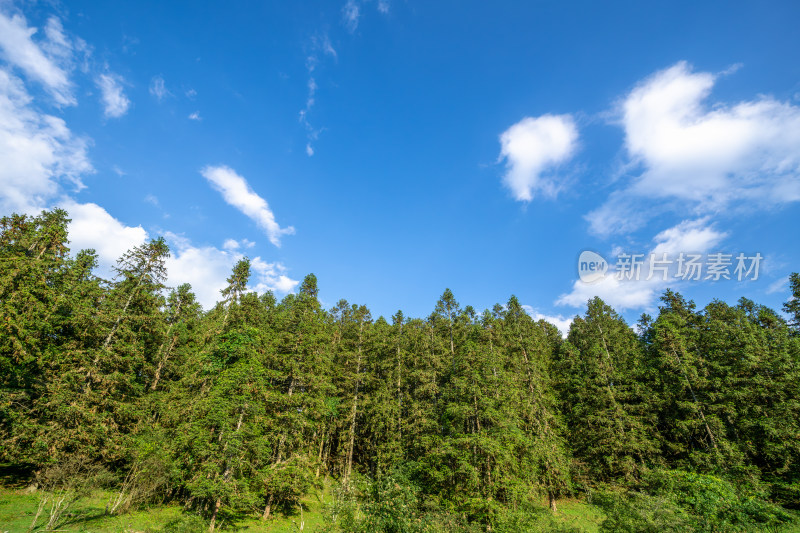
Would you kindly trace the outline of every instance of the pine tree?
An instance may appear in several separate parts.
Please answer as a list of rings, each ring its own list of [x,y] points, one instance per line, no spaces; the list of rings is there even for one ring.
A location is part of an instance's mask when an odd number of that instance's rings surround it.
[[[790,325],[794,328],[796,333],[800,333],[800,273],[792,273],[790,276],[790,288],[792,295],[789,300],[784,304],[783,311],[790,315]]]
[[[637,337],[620,316],[597,297],[589,301],[586,316],[574,319],[566,341],[559,351],[557,367],[562,408],[569,431],[569,441],[578,464],[578,474],[584,483],[601,482],[633,482],[639,471],[655,453],[656,445],[643,388],[640,384],[642,353]]]

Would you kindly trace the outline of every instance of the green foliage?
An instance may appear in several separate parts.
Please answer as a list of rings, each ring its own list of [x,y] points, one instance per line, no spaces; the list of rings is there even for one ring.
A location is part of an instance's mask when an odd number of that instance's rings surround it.
[[[699,531],[717,532],[728,531],[762,531],[790,521],[793,517],[779,507],[750,494],[739,494],[731,483],[715,476],[672,470],[658,470],[648,474],[639,491],[623,492],[607,492],[594,494],[591,499],[592,503],[602,508],[607,516],[601,527],[601,531]]]
[[[714,301],[701,310],[678,294],[667,290],[657,317],[642,316],[636,333],[598,297],[588,302],[586,314],[575,319],[565,341],[551,324],[533,320],[516,297],[479,314],[446,289],[427,318],[373,317],[367,307],[342,300],[328,312],[320,306],[317,277],[309,273],[297,291],[278,300],[270,293],[259,295],[248,288],[251,267],[246,257],[235,264],[217,306],[204,312],[187,284],[171,290],[164,286],[169,247],[159,238],[127,251],[117,263],[114,281],[94,277],[95,253],[68,250],[67,212],[56,210],[33,217],[13,214],[0,220],[0,458],[18,471],[36,472],[56,525],[67,508],[80,502],[90,485],[106,485],[105,511],[109,517],[165,502],[180,505],[193,517],[168,527],[187,530],[224,527],[250,519],[273,520],[277,511],[302,524],[309,496],[333,480],[340,486],[329,508],[330,525],[345,531],[558,531],[560,499],[600,487],[593,500],[607,511],[606,530],[737,530],[778,526],[789,517],[769,500],[789,508],[800,508],[800,343],[798,311],[800,277],[791,275],[792,298],[783,307],[790,319],[744,298],[735,305]],[[72,469],[76,474],[53,483],[56,474]]]

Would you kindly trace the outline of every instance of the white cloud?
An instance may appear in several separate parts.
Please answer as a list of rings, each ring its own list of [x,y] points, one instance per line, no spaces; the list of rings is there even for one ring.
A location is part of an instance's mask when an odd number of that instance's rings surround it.
[[[125,94],[122,84],[124,80],[120,76],[113,74],[101,74],[96,78],[96,83],[101,90],[102,99],[104,107],[104,116],[111,118],[118,118],[126,114],[130,105],[130,101]]]
[[[62,202],[62,207],[67,210],[72,221],[69,225],[69,231],[70,249],[74,252],[83,249],[92,248],[97,252],[99,267],[98,274],[102,277],[110,278],[112,274],[112,267],[121,256],[127,251],[146,242],[149,234],[140,226],[131,227],[124,224],[112,216],[102,207],[93,203],[80,204],[68,199]]]
[[[172,254],[167,262],[168,274],[168,285],[175,287],[184,283],[190,283],[201,304],[207,309],[222,299],[220,291],[225,288],[234,264],[244,256],[237,251],[238,243],[233,239],[226,240],[222,250],[212,246],[193,246],[188,239],[168,232],[164,235],[171,244]],[[261,293],[271,290],[277,293],[291,292],[300,283],[287,277],[285,267],[279,263],[268,263],[257,257],[251,260],[251,272],[250,289]]]
[[[253,278],[250,282],[256,281],[252,288],[260,293],[271,291],[279,293],[287,293],[293,291],[300,282],[292,279],[285,275],[286,269],[281,263],[267,263],[257,257],[251,261],[251,267],[253,274]]]
[[[671,256],[681,253],[705,252],[712,249],[728,235],[718,231],[709,223],[709,216],[695,220],[686,220],[675,226],[663,231],[654,237],[654,241],[657,243],[652,252],[660,255],[666,253]]]
[[[570,327],[574,319],[573,317],[566,317],[559,315],[549,315],[541,313],[530,305],[522,305],[523,309],[536,321],[543,320],[555,326],[559,331],[562,337],[566,338]]]
[[[24,17],[20,15],[8,16],[0,11],[0,50],[7,61],[23,71],[27,77],[42,84],[59,105],[73,105],[77,102],[72,94],[72,86],[68,73],[69,63],[71,59],[71,45],[64,35],[60,22],[56,19],[50,19],[45,29],[45,39],[40,46],[31,39],[38,29],[29,27]]]
[[[61,21],[54,17],[49,18],[45,27],[45,34],[47,39],[41,43],[41,48],[49,57],[57,59],[63,64],[68,64],[71,62],[74,48],[73,44],[65,34]],[[82,41],[80,41],[78,46],[83,47]]]
[[[572,156],[577,147],[578,132],[574,121],[570,115],[544,115],[536,118],[528,117],[513,125],[500,136],[501,149],[500,160],[505,159],[507,169],[503,179],[504,183],[512,192],[517,201],[531,201],[536,191],[552,196],[557,193],[559,186],[553,177],[545,174],[549,170],[566,161]]]
[[[786,276],[775,281],[768,286],[766,290],[766,294],[772,294],[782,292],[786,292],[789,287],[789,278],[790,277]]]
[[[151,83],[149,89],[150,94],[152,95],[160,102],[165,98],[173,94],[166,88],[164,77],[159,75],[152,78]]]
[[[352,33],[357,29],[361,13],[360,12],[360,7],[357,0],[348,0],[342,10],[344,24],[347,30]]]
[[[313,44],[314,48],[321,50],[323,54],[327,56],[331,56],[335,60],[339,58],[336,51],[333,47],[329,36],[327,33],[323,33],[323,34],[313,39]]]
[[[253,191],[245,179],[227,166],[207,166],[201,170],[201,173],[223,197],[227,203],[236,208],[256,222],[266,233],[270,241],[276,246],[280,247],[280,239],[283,234],[294,234],[294,227],[281,228],[277,222],[266,201]]]
[[[610,274],[594,284],[588,284],[578,280],[574,282],[571,292],[561,295],[556,301],[556,305],[565,305],[573,307],[582,307],[593,297],[598,296],[609,305],[617,310],[647,308],[652,305],[660,290],[662,282],[655,278],[649,281],[644,280],[638,281],[619,280],[614,276]]]
[[[193,111],[188,117],[188,119],[196,121],[201,121],[202,119],[199,113],[199,111]]]
[[[221,299],[220,291],[226,287],[226,281],[237,259],[237,255],[224,250],[220,250],[212,246],[198,247],[192,246],[188,241],[168,232],[165,236],[170,242],[172,253],[167,261],[168,281],[169,286],[176,287],[184,283],[190,283],[200,303],[207,309],[211,307]]]
[[[389,12],[390,8],[390,4],[388,0],[378,0],[377,7],[378,11],[383,14],[387,14]]]
[[[585,283],[579,279],[574,281],[571,292],[560,295],[555,304],[576,307],[581,307],[594,296],[598,296],[611,306],[618,310],[637,309],[650,309],[656,300],[666,288],[684,283],[675,277],[678,257],[681,253],[689,254],[694,253],[702,254],[718,250],[714,249],[726,238],[727,234],[716,230],[707,217],[695,220],[686,220],[673,227],[661,232],[654,237],[651,249],[644,254],[638,279],[617,279],[614,269],[618,255],[640,253],[640,251],[616,247],[606,259],[609,263],[609,270],[605,277],[594,283]],[[665,259],[669,262],[662,265],[657,262],[652,264],[654,268],[651,277],[651,254],[655,254],[656,262]],[[659,270],[659,266],[669,266],[665,281],[663,273]]]
[[[158,207],[159,206],[159,202],[158,197],[152,194],[147,194],[144,199],[144,201],[154,206]]]
[[[777,205],[800,200],[800,107],[765,96],[731,105],[719,103],[705,104],[719,75],[693,71],[687,63],[682,62],[656,73],[636,86],[619,105],[620,122],[625,131],[625,147],[630,160],[627,166],[639,170],[628,186],[613,192],[605,204],[587,216],[593,233],[604,235],[634,231],[650,217],[652,204],[667,202],[666,209],[691,210],[696,213],[714,213],[731,207]]]
[[[230,238],[225,240],[223,244],[223,248],[230,251],[237,250],[241,248],[245,248],[249,249],[255,247],[256,243],[245,238],[240,241]]]
[[[316,94],[318,87],[316,80],[313,75],[321,59],[329,56],[335,61],[338,57],[336,50],[334,49],[327,33],[312,36],[307,46],[309,49],[306,59],[306,69],[308,73],[306,105],[299,113],[299,122],[303,125],[306,130],[307,143],[305,153],[310,157],[315,153],[311,142],[315,142],[324,128],[314,128],[309,119],[309,115],[316,102]]]
[[[6,212],[32,213],[44,208],[50,200],[59,194],[61,181],[66,180],[78,189],[83,188],[80,175],[94,171],[87,155],[87,140],[73,135],[62,119],[41,112],[32,106],[33,99],[27,92],[21,80],[0,67],[0,162],[0,206]]]

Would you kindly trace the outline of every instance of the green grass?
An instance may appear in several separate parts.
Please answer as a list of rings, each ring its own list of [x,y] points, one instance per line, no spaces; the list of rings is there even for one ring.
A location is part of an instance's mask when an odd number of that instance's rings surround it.
[[[109,516],[105,514],[105,506],[110,494],[99,491],[87,498],[77,502],[58,526],[58,531],[69,532],[92,532],[103,533],[131,532],[154,533],[163,529],[168,523],[186,519],[190,516],[185,514],[180,506],[172,505],[159,505],[117,516]],[[0,488],[0,533],[27,532],[36,513],[40,495],[19,489]],[[223,523],[226,530],[233,531],[281,533],[299,531],[300,513],[290,516],[278,515],[266,523],[256,518],[238,521],[232,528]],[[304,499],[304,531],[319,531],[323,524],[322,504],[315,495]],[[46,518],[40,516],[39,523],[40,527],[46,522]]]
[[[191,516],[184,513],[179,505],[159,505],[117,516],[107,516],[104,510],[110,493],[98,491],[76,504],[58,527],[59,532],[92,532],[103,533],[132,532],[154,533],[163,529],[168,523],[187,519]],[[38,506],[39,495],[20,488],[0,488],[0,533],[27,532]],[[557,520],[590,533],[597,532],[604,515],[596,508],[576,499],[566,499],[558,502]],[[287,516],[279,514],[267,522],[254,518],[242,520],[233,525],[222,523],[225,530],[258,533],[286,533],[300,531],[300,513]],[[320,531],[324,525],[323,511],[324,503],[321,499],[331,497],[327,492],[309,496],[303,501],[304,507],[303,516],[304,532]],[[42,517],[39,521],[40,526],[47,520]]]
[[[588,533],[595,533],[599,531],[599,525],[604,520],[604,515],[600,509],[588,504],[584,501],[576,499],[564,499],[557,502],[558,511],[556,515],[557,520],[567,525],[578,528]]]

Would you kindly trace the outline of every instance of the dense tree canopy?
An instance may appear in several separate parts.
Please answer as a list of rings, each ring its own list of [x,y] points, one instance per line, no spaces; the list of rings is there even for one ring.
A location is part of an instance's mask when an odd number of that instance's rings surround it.
[[[787,507],[800,507],[800,276],[791,276],[792,297],[783,309],[790,319],[743,298],[735,307],[716,300],[701,310],[675,292],[666,291],[657,317],[644,316],[636,332],[599,297],[590,301],[585,315],[575,319],[565,340],[551,324],[532,319],[515,297],[482,313],[460,304],[448,288],[427,318],[373,317],[367,307],[342,300],[328,311],[319,304],[316,276],[307,275],[298,292],[277,301],[272,293],[259,295],[249,289],[250,261],[237,262],[217,305],[204,313],[188,285],[167,289],[165,263],[170,251],[162,238],[141,245],[119,259],[114,280],[96,278],[94,251],[68,252],[67,213],[57,210],[34,217],[11,215],[0,222],[0,460],[37,473],[78,458],[113,473],[126,491],[141,472],[159,472],[158,497],[179,500],[214,524],[250,513],[268,518],[277,510],[296,507],[301,497],[334,478],[345,492],[357,490],[360,480],[374,480],[372,509],[387,495],[485,527],[501,523],[503,513],[546,501],[555,513],[557,498],[609,487],[664,487],[665,480],[687,486],[704,479],[676,473],[654,478],[652,472],[691,472],[748,488]]]

